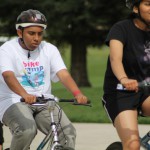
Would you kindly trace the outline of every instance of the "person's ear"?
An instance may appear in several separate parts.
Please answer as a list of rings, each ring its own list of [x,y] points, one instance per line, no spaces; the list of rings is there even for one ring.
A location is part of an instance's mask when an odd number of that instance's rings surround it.
[[[17,32],[17,33],[20,39],[21,37],[22,39],[22,30],[18,29]]]
[[[137,14],[138,14],[138,10],[139,12],[138,7],[134,6],[133,8],[133,12]]]

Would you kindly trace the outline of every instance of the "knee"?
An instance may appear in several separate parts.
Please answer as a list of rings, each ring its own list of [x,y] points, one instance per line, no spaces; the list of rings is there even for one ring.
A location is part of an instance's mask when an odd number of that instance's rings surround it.
[[[127,149],[134,150],[140,150],[140,143],[139,139],[135,139],[137,140],[133,140],[129,142],[127,147],[129,148]]]
[[[64,129],[62,129],[64,133],[67,137],[72,137],[75,141],[76,137],[76,131],[75,127],[71,124],[68,125],[64,127],[62,128]]]
[[[37,133],[37,127],[33,125],[31,126],[26,127],[28,126],[19,126],[16,128],[15,129],[13,132],[13,136],[17,136],[17,137],[21,136],[24,140],[29,139],[33,139]]]
[[[75,139],[76,137],[76,131],[75,127],[71,124],[69,124],[66,130],[67,130],[66,133],[66,134],[72,135]],[[67,132],[68,132],[69,133],[67,133]]]
[[[30,128],[25,130],[22,132],[22,134],[23,136],[28,139],[29,138],[33,139],[36,135],[37,133],[37,129],[35,128]]]
[[[63,128],[63,133],[62,133],[58,136],[62,137],[59,139],[63,139],[60,141],[63,146],[64,144],[65,149],[68,150],[74,150],[75,148],[76,134],[76,130],[72,124],[70,124],[66,126]],[[64,139],[64,135],[65,133],[65,137]]]

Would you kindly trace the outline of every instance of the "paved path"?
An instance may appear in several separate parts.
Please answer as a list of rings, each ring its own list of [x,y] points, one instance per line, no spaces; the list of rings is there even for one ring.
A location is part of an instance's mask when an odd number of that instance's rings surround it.
[[[74,123],[74,125],[77,131],[77,137],[76,146],[76,150],[105,150],[107,146],[111,143],[115,141],[118,141],[119,139],[116,132],[114,126],[113,128],[112,124],[102,124],[84,123]],[[4,148],[10,147],[9,146],[11,138],[11,135],[8,128],[6,127],[4,127],[4,135],[5,139]],[[43,134],[39,132],[38,133],[38,134],[35,138],[31,146],[31,150],[36,150],[36,144],[40,142],[43,137]],[[139,125],[140,133],[141,137],[142,136],[150,130],[150,125]]]

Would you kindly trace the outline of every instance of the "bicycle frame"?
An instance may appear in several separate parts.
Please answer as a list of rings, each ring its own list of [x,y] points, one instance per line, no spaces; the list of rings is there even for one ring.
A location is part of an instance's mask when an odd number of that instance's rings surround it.
[[[149,145],[150,137],[150,130],[146,135],[141,138],[140,137],[141,145],[141,146],[147,150],[150,150],[150,143]]]
[[[37,150],[42,150],[48,142],[52,135],[53,137],[53,143],[51,147],[51,150],[59,149],[59,150],[63,149],[63,147],[59,142],[59,140],[57,130],[56,124],[54,120],[54,115],[53,115],[55,107],[55,103],[57,102],[54,101],[49,101],[48,104],[50,114],[51,118],[51,126],[50,124],[51,128],[51,132],[47,135],[45,137],[38,147]]]
[[[60,99],[56,98],[54,99],[45,99],[48,103],[48,107],[51,118],[51,132],[47,135],[45,137],[39,145],[37,149],[35,150],[43,150],[43,149],[53,136],[52,145],[50,147],[51,149],[49,150],[63,150],[63,146],[60,143],[57,130],[57,126],[54,120],[54,110],[56,106],[56,103],[59,102],[70,102],[75,105],[79,105],[90,106],[91,108],[90,102],[89,100],[87,104],[78,104],[75,99],[69,99],[71,100],[65,99]],[[44,100],[43,101],[40,97],[38,100],[38,102],[41,102],[42,105],[42,103]],[[62,109],[59,107],[58,105],[59,109]]]

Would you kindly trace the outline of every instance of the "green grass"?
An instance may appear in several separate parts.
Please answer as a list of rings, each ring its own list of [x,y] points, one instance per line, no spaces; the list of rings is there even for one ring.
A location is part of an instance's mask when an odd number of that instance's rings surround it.
[[[103,94],[103,88],[102,90],[105,70],[106,66],[107,58],[109,52],[107,48],[108,47],[95,48],[91,47],[88,49],[87,58],[87,62],[88,74],[89,80],[93,87],[89,88],[81,88],[82,92],[91,100],[92,106],[93,107],[81,106],[76,106],[68,104],[61,104],[61,106],[65,112],[72,122],[87,122],[104,123],[108,123],[110,122],[103,107],[101,102],[101,98]],[[72,95],[67,91],[65,89],[60,83],[55,83],[54,85],[53,83],[53,87],[52,91],[55,96],[62,98],[72,98]],[[62,55],[65,62],[65,63],[69,69],[70,66],[70,52],[68,48]],[[144,117],[140,117],[139,119],[139,123],[143,123],[147,124],[150,123],[150,118]]]
[[[62,107],[72,122],[109,122],[109,120],[105,112],[101,102],[102,92],[103,79],[104,75],[106,62],[108,53],[108,50],[103,50],[106,48],[105,47],[101,50],[97,48],[92,48],[92,47],[88,49],[87,60],[88,75],[90,83],[92,84],[92,87],[90,88],[81,88],[82,92],[89,98],[92,104],[92,107],[82,106],[73,106],[69,104],[61,104]],[[72,98],[72,96],[69,92],[64,89],[60,83],[55,83],[54,85],[53,83],[53,87],[52,91],[55,96],[59,97],[68,98]],[[62,54],[64,61],[68,68],[70,67],[70,51],[68,50],[66,50],[66,52]]]

